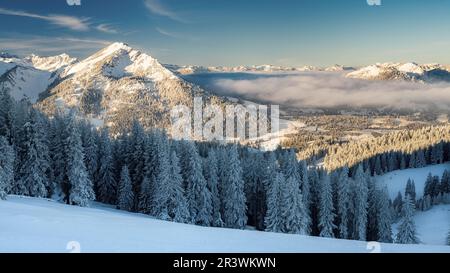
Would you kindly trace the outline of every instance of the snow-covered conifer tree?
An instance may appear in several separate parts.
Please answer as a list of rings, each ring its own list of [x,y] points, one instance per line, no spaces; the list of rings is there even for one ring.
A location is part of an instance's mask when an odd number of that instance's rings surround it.
[[[185,180],[187,201],[190,215],[193,223],[205,226],[211,225],[212,219],[212,198],[211,193],[207,186],[207,182],[204,177],[202,167],[203,169],[202,161],[194,142],[185,141],[183,144],[184,152],[183,160],[187,160],[189,162],[184,162],[184,174],[183,176]]]
[[[108,130],[106,128],[101,131],[99,150],[99,165],[96,182],[97,181],[96,189],[97,191],[97,199],[103,203],[112,204],[116,203],[117,192],[117,188],[116,181],[114,175],[114,164],[113,159],[112,148]]]
[[[70,204],[82,206],[88,206],[90,201],[95,199],[95,195],[92,183],[88,175],[84,162],[84,157],[82,144],[78,127],[73,117],[68,127],[67,149],[68,147],[67,156],[67,176],[69,184],[70,184],[68,200]]]
[[[321,180],[321,184],[319,200],[320,201],[319,214],[319,219],[320,237],[334,237],[333,230],[336,226],[334,225],[334,221],[335,215],[333,211],[334,210],[333,205],[333,194],[332,187],[329,175],[325,175]]]
[[[206,163],[204,167],[205,171],[205,177],[207,181],[208,187],[211,193],[212,199],[212,225],[216,227],[221,227],[224,225],[221,213],[221,203],[218,184],[219,183],[218,168],[218,161],[215,150],[211,149],[208,153],[208,157],[206,159]]]
[[[12,185],[14,181],[14,162],[15,154],[12,146],[8,144],[7,138],[0,136],[0,199],[2,200],[6,199],[6,195],[10,192]]]
[[[282,189],[285,185],[285,179],[283,173],[274,173],[275,178],[270,180],[269,184],[267,185],[268,189],[267,196],[267,212],[265,220],[266,231],[271,232],[282,232],[283,228],[282,223],[283,225],[283,217],[282,213],[283,209],[283,193]]]
[[[247,217],[246,212],[247,208],[246,203],[246,199],[244,191],[244,181],[242,177],[242,169],[240,163],[237,147],[233,145],[227,148],[227,158],[228,160],[225,173],[224,188],[224,210],[223,219],[226,227],[244,229],[247,223]]]
[[[396,238],[395,242],[401,244],[416,244],[421,243],[417,236],[417,233],[414,221],[414,205],[411,200],[410,196],[406,196],[403,205],[402,214],[402,218]]]
[[[391,217],[391,213],[389,205],[389,196],[388,191],[386,187],[378,191],[379,195],[377,199],[378,204],[377,205],[377,221],[378,229],[377,227],[378,237],[378,242],[392,243],[393,239],[392,238],[392,229],[391,225],[392,221]]]
[[[356,170],[355,174],[353,178],[353,206],[354,210],[353,229],[353,239],[358,240],[366,240],[367,223],[368,191],[367,177],[363,170],[362,165],[359,165]]]
[[[351,202],[350,197],[350,183],[348,175],[348,168],[344,167],[339,173],[337,180],[338,180],[337,185],[337,214],[339,225],[338,230],[339,228],[339,238],[345,239],[349,239],[349,232],[348,228],[349,220],[349,203]]]
[[[134,194],[132,188],[131,181],[128,168],[126,165],[124,165],[121,172],[121,177],[119,185],[117,201],[117,207],[122,210],[126,210],[131,211],[133,207],[134,203]]]

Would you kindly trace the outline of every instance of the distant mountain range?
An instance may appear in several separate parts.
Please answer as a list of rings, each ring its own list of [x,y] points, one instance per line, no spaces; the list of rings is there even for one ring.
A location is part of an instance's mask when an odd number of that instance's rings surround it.
[[[377,64],[357,69],[340,65],[324,68],[308,66],[298,68],[269,65],[229,67],[217,67],[162,65],[153,57],[122,43],[114,43],[83,60],[73,58],[66,54],[48,57],[33,55],[22,58],[5,52],[0,53],[0,87],[9,89],[14,98],[19,100],[25,96],[44,110],[51,113],[59,107],[75,108],[94,122],[105,123],[115,130],[120,130],[119,125],[129,126],[134,118],[139,120],[146,126],[167,126],[169,122],[169,113],[173,106],[181,104],[191,106],[193,96],[203,96],[204,100],[210,100],[220,104],[233,103],[234,99],[215,95],[184,79],[183,75],[195,73],[242,72],[268,73],[283,72],[314,72],[341,73],[343,77],[368,80],[390,81],[395,80],[422,83],[450,82],[450,67],[438,64],[394,63]]]
[[[340,65],[335,65],[330,67],[322,68],[313,66],[293,67],[284,66],[266,65],[240,66],[233,67],[221,66],[211,66],[207,67],[203,66],[188,65],[182,66],[179,65],[165,64],[165,67],[177,74],[184,75],[192,74],[197,73],[209,73],[230,72],[234,73],[243,72],[297,72],[315,71],[338,72],[352,71],[355,70],[353,67],[348,67]]]
[[[392,80],[401,80],[406,81],[427,83],[444,82],[450,82],[450,67],[448,66],[437,64],[422,64],[422,65],[414,63],[384,63],[382,64],[377,64],[361,68],[353,72],[347,74],[345,77],[369,80],[379,80],[383,81]]]

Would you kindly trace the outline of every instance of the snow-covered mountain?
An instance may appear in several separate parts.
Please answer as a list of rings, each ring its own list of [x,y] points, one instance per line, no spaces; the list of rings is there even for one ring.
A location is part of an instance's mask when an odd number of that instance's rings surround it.
[[[32,103],[38,100],[40,94],[48,88],[58,77],[61,72],[68,66],[76,62],[77,60],[65,54],[56,56],[44,57],[33,55],[28,56],[22,59],[17,56],[6,53],[0,53],[0,85],[10,90],[11,95],[18,100],[24,97],[28,97]]]
[[[76,58],[73,58],[68,55],[64,53],[64,54],[59,55],[55,56],[45,57],[38,56],[33,54],[25,58],[25,61],[29,62],[31,66],[37,69],[47,71],[53,72],[73,64],[78,61]]]
[[[379,63],[361,68],[353,72],[347,74],[345,77],[369,80],[400,80],[416,82],[427,82],[427,83],[443,81],[448,82],[450,81],[450,71],[448,67],[438,64],[419,64],[411,62],[409,63]]]
[[[43,110],[49,112],[55,111],[55,106],[62,104],[67,107],[78,108],[81,113],[93,119],[103,121],[114,130],[119,130],[118,126],[129,126],[134,119],[138,120],[145,126],[167,127],[169,125],[170,111],[176,105],[181,105],[191,106],[193,96],[205,96],[204,100],[213,99],[220,102],[220,98],[209,95],[199,87],[187,82],[162,65],[154,58],[123,43],[114,43],[85,59],[70,65],[62,71],[58,78],[46,91],[39,103]]]

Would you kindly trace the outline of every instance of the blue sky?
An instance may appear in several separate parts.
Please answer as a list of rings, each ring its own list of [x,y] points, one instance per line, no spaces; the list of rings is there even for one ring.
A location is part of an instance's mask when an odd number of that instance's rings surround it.
[[[436,62],[450,64],[450,1],[440,0],[382,0],[382,6],[369,6],[366,0],[126,0],[81,0],[81,6],[69,6],[65,0],[0,0],[0,50],[21,54],[35,53],[49,55],[65,52],[78,57],[84,57],[114,41],[121,41],[143,50],[165,63],[208,65],[236,65],[267,64],[297,66],[308,65],[325,66],[337,63],[356,66],[388,61],[415,61],[421,63]]]

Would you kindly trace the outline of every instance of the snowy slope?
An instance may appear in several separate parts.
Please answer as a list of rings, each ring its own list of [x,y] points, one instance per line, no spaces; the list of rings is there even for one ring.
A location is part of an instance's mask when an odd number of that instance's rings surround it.
[[[0,201],[0,252],[70,252],[66,248],[69,242],[77,241],[80,245],[82,252],[360,252],[365,253],[370,252],[367,247],[367,243],[359,241],[338,240],[304,236],[261,232],[255,231],[211,228],[167,222],[156,220],[144,215],[128,213],[94,203],[92,208],[84,208],[66,205],[43,199],[29,198],[22,198],[15,196],[10,196],[8,201]],[[380,252],[450,252],[450,247],[441,246],[381,244]]]
[[[441,177],[445,170],[450,170],[450,163],[446,163],[444,164],[429,166],[422,168],[401,170],[390,172],[384,175],[376,177],[377,182],[380,185],[386,185],[388,189],[391,199],[394,199],[400,190],[403,196],[406,186],[406,184],[409,178],[413,179],[415,181],[416,193],[418,197],[423,196],[424,187],[425,183],[427,177],[430,172],[434,175]]]
[[[49,85],[56,79],[56,75],[50,72],[36,69],[32,67],[27,67],[18,65],[14,66],[0,77],[0,83],[4,84],[5,87],[9,89],[11,94],[16,100],[20,100],[24,97],[28,97],[31,102],[36,102],[39,97],[39,94],[46,90]]]

